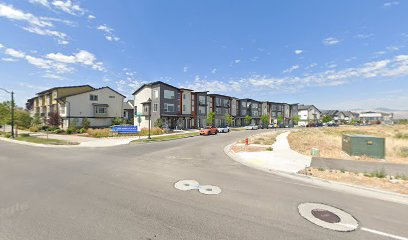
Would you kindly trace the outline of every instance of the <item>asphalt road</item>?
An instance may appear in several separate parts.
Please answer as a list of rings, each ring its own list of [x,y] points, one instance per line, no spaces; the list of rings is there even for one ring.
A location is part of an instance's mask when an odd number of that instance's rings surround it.
[[[253,132],[243,131],[206,137],[205,136],[157,143],[123,145],[118,147],[88,149],[84,148],[41,148],[0,142],[0,240],[63,239],[133,239],[314,239],[391,239],[359,229],[353,232],[341,233],[319,227],[302,218],[297,211],[298,204],[305,202],[316,202],[328,204],[344,210],[353,215],[363,227],[408,238],[408,206],[367,198],[317,187],[245,167],[227,157],[223,151],[224,146]],[[194,179],[203,184],[218,185],[223,191],[218,195],[204,195],[196,191],[181,191],[174,188],[174,183],[183,179]]]

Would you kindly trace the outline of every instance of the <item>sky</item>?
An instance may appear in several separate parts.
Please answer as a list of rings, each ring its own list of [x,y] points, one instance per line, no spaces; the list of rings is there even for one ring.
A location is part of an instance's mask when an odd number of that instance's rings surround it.
[[[380,0],[341,0],[336,1],[314,0],[257,1],[181,0],[13,0],[0,0],[0,87],[16,92],[16,103],[21,106],[38,92],[52,87],[88,84],[95,87],[109,86],[129,97],[142,84],[154,81],[163,81],[175,86],[207,91],[242,98],[247,97],[264,101],[313,104],[322,109],[370,109],[380,107],[408,110],[408,1]],[[10,96],[0,91],[0,101],[7,100]]]

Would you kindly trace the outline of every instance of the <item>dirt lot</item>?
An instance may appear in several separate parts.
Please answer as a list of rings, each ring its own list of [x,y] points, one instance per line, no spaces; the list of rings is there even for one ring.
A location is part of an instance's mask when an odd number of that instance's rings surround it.
[[[376,177],[371,174],[354,173],[345,171],[333,170],[326,170],[322,169],[308,168],[307,171],[307,175],[313,176],[324,179],[329,180],[351,184],[358,185],[375,188],[383,190],[397,192],[403,194],[408,194],[408,181],[405,176],[403,179],[396,177],[398,178],[387,176]],[[300,173],[304,174],[304,170]]]
[[[276,139],[276,137],[282,132],[274,131],[272,132],[268,132],[254,135],[248,138],[249,145],[247,147],[245,144],[245,139],[238,140],[237,144],[236,144],[232,146],[232,150],[235,152],[254,152],[267,151],[271,151],[273,150],[271,146],[271,145],[275,143]]]
[[[342,151],[342,134],[363,134],[386,138],[386,162],[395,163],[403,163],[408,164],[408,125],[375,125],[373,126],[346,126],[336,127],[314,128],[307,128],[294,132],[289,135],[289,143],[292,149],[306,155],[310,155],[311,149],[316,148],[320,149],[320,157],[344,159],[347,160],[379,161],[377,159],[373,159],[365,156],[359,157],[350,156]]]

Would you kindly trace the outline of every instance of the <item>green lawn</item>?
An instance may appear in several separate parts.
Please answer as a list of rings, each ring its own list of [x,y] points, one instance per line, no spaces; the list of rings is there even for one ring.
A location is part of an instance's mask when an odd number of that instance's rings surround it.
[[[70,145],[74,145],[78,143],[72,143],[65,141],[62,140],[41,138],[30,136],[19,136],[13,139],[32,143],[45,144],[53,144]]]
[[[165,141],[179,139],[191,137],[198,136],[199,134],[198,132],[195,132],[191,133],[181,134],[173,135],[161,136],[153,137],[149,140],[150,139],[146,139],[136,140],[132,142],[152,142]]]

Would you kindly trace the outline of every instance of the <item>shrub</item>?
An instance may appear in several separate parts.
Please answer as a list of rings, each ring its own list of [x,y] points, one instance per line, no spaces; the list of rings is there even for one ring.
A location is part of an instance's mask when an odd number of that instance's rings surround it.
[[[60,129],[56,129],[52,131],[54,134],[60,134],[64,132],[64,130]]]
[[[269,147],[265,150],[269,151],[273,151],[273,148],[271,147]]]
[[[82,129],[83,129],[87,130],[90,126],[90,120],[89,122],[88,118],[84,118],[82,121]],[[85,130],[84,132],[86,132]]]
[[[318,168],[318,171],[324,171],[326,169],[322,168]]]
[[[82,133],[86,133],[87,131],[87,129],[86,128],[82,128],[77,131],[82,134]]]
[[[21,137],[29,137],[30,135],[31,134],[23,133],[18,135]]]
[[[408,157],[408,147],[401,147],[400,150],[400,156],[406,158],[404,157]]]
[[[111,129],[110,128],[106,128],[104,129],[88,129],[87,132],[89,135],[90,136],[98,138],[105,137],[109,137],[111,133]]]
[[[36,126],[31,126],[29,129],[30,132],[38,132],[39,130],[40,129]]]
[[[386,173],[384,169],[380,170],[377,170],[370,173],[363,174],[366,175],[364,176],[370,177],[385,178],[386,177]]]
[[[161,128],[153,127],[155,128],[151,128],[151,135],[158,135],[162,134],[167,133],[167,131]],[[141,129],[139,134],[142,136],[147,136],[148,134],[148,128],[143,128]]]
[[[164,119],[158,118],[154,123],[154,127],[161,128],[162,128],[164,123],[163,120]]]
[[[10,138],[11,136],[11,134],[10,133],[6,133],[3,135],[7,138]]]
[[[76,129],[71,127],[72,128],[68,128],[66,131],[66,134],[71,134],[76,133]]]
[[[408,139],[408,134],[401,133],[397,133],[394,137],[400,139]]]
[[[48,130],[49,126],[45,125],[43,125],[43,127],[42,125],[40,129],[46,131],[44,130]]]
[[[120,118],[116,117],[113,119],[112,120],[112,125],[121,125],[123,122],[124,121]]]

